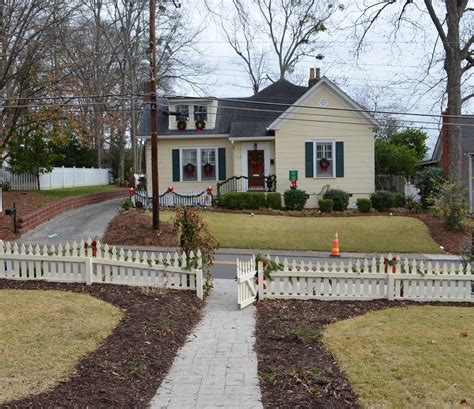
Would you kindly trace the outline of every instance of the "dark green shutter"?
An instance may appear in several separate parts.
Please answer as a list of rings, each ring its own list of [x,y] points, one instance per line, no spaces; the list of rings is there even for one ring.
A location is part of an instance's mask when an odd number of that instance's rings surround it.
[[[314,157],[313,146],[314,148],[313,142],[306,142],[305,145],[305,175],[307,178],[314,177]]]
[[[344,177],[344,142],[336,142],[336,177]]]
[[[180,153],[179,149],[173,149],[172,152],[172,177],[173,181],[180,181]]]
[[[218,177],[219,175],[219,180],[226,180],[226,152],[225,148],[219,148],[218,151],[218,167],[219,172]]]

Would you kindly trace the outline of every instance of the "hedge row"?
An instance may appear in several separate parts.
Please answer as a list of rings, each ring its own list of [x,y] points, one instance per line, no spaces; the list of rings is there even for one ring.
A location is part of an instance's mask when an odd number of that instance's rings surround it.
[[[256,210],[262,208],[269,208],[277,210],[281,209],[281,194],[277,192],[266,193],[260,192],[230,192],[225,194],[219,204],[228,209],[251,210]]]

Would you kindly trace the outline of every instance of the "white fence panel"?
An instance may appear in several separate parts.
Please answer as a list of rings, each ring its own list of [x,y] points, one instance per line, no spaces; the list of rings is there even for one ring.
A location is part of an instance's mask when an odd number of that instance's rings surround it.
[[[57,282],[68,282],[92,284],[97,283],[137,286],[145,286],[187,290],[194,290],[199,298],[203,299],[202,260],[200,251],[195,256],[192,252],[189,258],[197,261],[196,268],[188,268],[188,257],[177,253],[164,255],[160,253],[156,258],[154,254],[126,251],[122,248],[103,246],[90,240],[86,244],[83,240],[79,245],[75,242],[67,245],[35,247],[0,241],[0,279],[33,280],[41,280]]]
[[[275,259],[274,261],[281,265],[281,271],[271,272],[271,277],[264,279],[262,271],[258,271],[258,290],[259,298],[290,299],[348,300],[395,299],[422,301],[474,302],[474,275],[471,270],[471,264],[464,265],[460,263],[443,264],[421,261],[396,258],[389,254],[388,258],[373,259],[353,262],[309,263]]]
[[[109,183],[109,169],[85,168],[76,168],[56,167],[49,173],[40,176],[40,184],[42,190],[47,190],[60,188],[77,187],[85,186],[104,185]]]
[[[18,175],[14,174],[3,168],[0,168],[0,184],[6,183],[10,184],[10,188],[13,190],[37,190],[37,179],[34,175],[28,174],[22,174]]]
[[[252,259],[248,261],[243,261],[237,260],[237,269],[238,301],[238,305],[240,309],[244,308],[249,305],[253,304],[257,299],[257,289],[255,281],[255,275],[256,271],[255,266],[255,261],[252,257]]]

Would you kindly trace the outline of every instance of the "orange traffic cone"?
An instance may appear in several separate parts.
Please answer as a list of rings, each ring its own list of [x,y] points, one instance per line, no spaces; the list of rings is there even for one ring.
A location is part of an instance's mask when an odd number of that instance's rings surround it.
[[[332,245],[331,257],[340,257],[339,244],[338,234],[336,231]]]

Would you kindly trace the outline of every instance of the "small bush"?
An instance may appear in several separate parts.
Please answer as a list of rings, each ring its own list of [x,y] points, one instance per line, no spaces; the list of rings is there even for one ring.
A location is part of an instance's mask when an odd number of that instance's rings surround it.
[[[429,214],[435,218],[441,219],[442,217],[442,210],[440,207],[436,206],[429,206],[428,208]]]
[[[271,193],[267,193],[266,198],[266,207],[276,210],[280,210],[281,208],[281,194],[277,192],[273,192]]]
[[[421,210],[421,204],[412,196],[407,196],[405,200],[406,204],[405,205],[406,209],[410,211],[412,213],[419,213]]]
[[[284,199],[285,205],[288,210],[302,210],[304,207],[309,197],[309,196],[305,191],[297,189],[291,189],[284,192]]]
[[[261,192],[229,192],[224,195],[222,202],[223,207],[230,209],[237,209],[241,210],[250,209],[254,210],[266,207],[266,202],[265,193]]]
[[[336,211],[346,211],[349,203],[349,194],[343,190],[331,189],[325,193],[323,198],[325,199],[329,199],[333,200],[333,209]]]
[[[11,191],[11,183],[9,181],[5,181],[0,184],[0,188],[4,191]]]
[[[389,211],[390,209],[394,207],[394,200],[393,193],[388,191],[381,190],[373,193],[370,198],[371,202],[373,208],[381,212],[385,211]]]
[[[419,194],[421,198],[421,206],[425,209],[429,206],[434,205],[436,199],[439,198],[442,185],[446,180],[446,176],[444,172],[440,169],[435,167],[428,167],[417,173],[415,186],[419,189]]]
[[[467,199],[464,187],[460,182],[448,180],[440,188],[439,194],[441,213],[443,219],[450,230],[463,230],[467,227],[468,207]]]
[[[359,212],[367,213],[370,212],[371,208],[371,203],[370,199],[366,198],[361,198],[357,199],[357,208]]]
[[[393,207],[397,208],[401,208],[405,207],[406,203],[405,195],[401,194],[403,193],[396,192],[392,192],[394,204],[393,202]]]
[[[320,211],[324,213],[330,213],[332,212],[334,203],[332,199],[322,199],[318,201]]]
[[[127,211],[131,209],[132,208],[132,204],[131,200],[127,198],[128,199],[124,199],[121,203],[121,206],[122,210]]]

